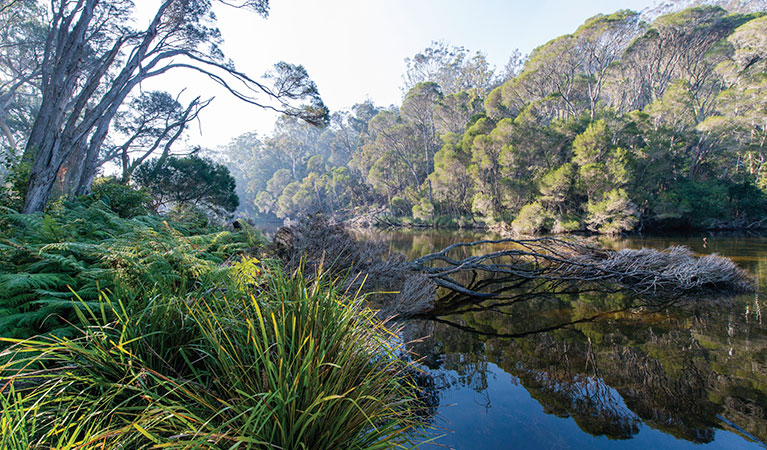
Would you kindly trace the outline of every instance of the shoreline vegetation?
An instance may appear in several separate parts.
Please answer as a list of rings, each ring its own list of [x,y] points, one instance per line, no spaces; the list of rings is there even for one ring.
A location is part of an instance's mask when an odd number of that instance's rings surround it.
[[[2,365],[0,371],[3,401],[1,447],[12,449],[51,448],[63,449],[130,448],[329,448],[393,448],[423,434],[420,418],[426,414],[417,371],[391,333],[364,303],[363,296],[340,288],[340,281],[324,271],[304,272],[301,267],[288,269],[276,258],[261,259],[266,243],[259,232],[241,223],[238,230],[196,226],[164,216],[119,217],[102,202],[80,200],[43,214],[21,214],[3,209],[0,220],[4,230],[1,246]]]
[[[411,216],[394,217],[386,214],[362,214],[345,220],[341,218],[339,222],[351,229],[436,229],[459,230],[476,230],[496,233],[503,236],[519,236],[523,234],[517,232],[510,223],[478,220],[472,217],[463,217],[455,218],[448,216],[443,216],[432,218],[417,219]],[[693,226],[688,224],[671,226],[658,224],[657,228],[649,227],[622,232],[619,234],[628,235],[639,233],[661,234],[666,233],[723,232],[748,232],[763,233],[767,232],[767,219],[763,219],[750,221],[743,218],[739,218],[731,221],[710,221],[707,225]],[[599,235],[600,233],[587,230],[578,230],[558,233],[562,235],[582,235],[586,236]],[[287,225],[295,222],[288,220]]]
[[[318,212],[353,226],[485,228],[505,235],[592,234],[615,235],[634,232],[733,230],[765,230],[767,226],[767,129],[763,120],[767,112],[764,75],[767,68],[767,15],[755,2],[698,2],[672,5],[656,15],[625,10],[591,17],[575,30],[541,45],[525,56],[515,55],[506,71],[495,71],[481,52],[472,53],[462,47],[436,42],[407,61],[402,103],[386,107],[367,101],[331,115],[329,127],[316,130],[290,118],[278,121],[270,135],[245,134],[210,152],[229,167],[237,181],[243,215],[266,220],[295,219]]]

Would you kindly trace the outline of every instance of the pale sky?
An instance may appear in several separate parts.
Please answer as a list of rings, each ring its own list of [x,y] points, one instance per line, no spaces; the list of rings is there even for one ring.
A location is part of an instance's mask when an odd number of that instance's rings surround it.
[[[332,112],[368,99],[381,106],[400,103],[402,78],[405,68],[404,60],[429,46],[432,41],[442,40],[451,45],[462,45],[472,52],[479,50],[486,54],[491,64],[503,69],[510,54],[517,48],[524,54],[555,37],[572,32],[589,17],[601,13],[611,13],[620,9],[641,10],[654,4],[655,0],[544,0],[530,1],[502,0],[272,0],[269,17],[265,19],[252,13],[221,7],[216,9],[224,41],[223,50],[240,71],[257,78],[279,61],[303,65],[317,85],[324,102]],[[164,89],[174,94],[186,87],[183,99],[198,95],[217,97],[189,130],[188,144],[216,147],[250,130],[267,135],[272,129],[276,115],[238,101],[210,82],[190,73],[178,73],[163,79],[144,84],[143,89]],[[152,8],[159,0],[134,0],[140,10]]]

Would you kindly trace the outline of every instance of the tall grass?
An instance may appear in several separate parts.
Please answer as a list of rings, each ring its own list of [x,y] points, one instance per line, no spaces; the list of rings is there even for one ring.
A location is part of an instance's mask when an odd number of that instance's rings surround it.
[[[14,344],[3,352],[8,362],[2,366],[4,448],[119,449],[167,448],[172,449],[373,449],[406,446],[414,424],[417,388],[410,383],[407,364],[398,358],[385,328],[355,297],[342,294],[327,275],[308,280],[300,273],[289,275],[279,269],[252,269],[247,293],[241,289],[198,289],[188,296],[158,295],[130,314],[122,304],[103,296],[97,309],[86,303],[77,312],[79,319],[78,337],[69,339],[52,336],[28,340],[3,339]],[[24,419],[34,420],[22,431],[7,429],[6,424]]]

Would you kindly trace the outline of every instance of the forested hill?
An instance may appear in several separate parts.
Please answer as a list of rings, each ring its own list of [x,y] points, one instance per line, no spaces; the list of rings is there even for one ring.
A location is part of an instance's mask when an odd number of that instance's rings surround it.
[[[332,115],[331,124],[323,130],[290,118],[278,121],[272,136],[243,135],[226,146],[223,155],[237,181],[244,213],[283,218],[319,211],[341,218],[381,210],[394,221],[461,225],[473,223],[506,224],[523,233],[589,230],[606,234],[641,229],[698,228],[749,228],[767,224],[767,174],[765,146],[767,135],[767,18],[752,1],[735,10],[708,4],[654,17],[626,10],[590,18],[574,32],[543,44],[526,57],[513,57],[503,73],[496,73],[481,54],[438,43],[409,59],[402,105],[383,108],[366,101]]]

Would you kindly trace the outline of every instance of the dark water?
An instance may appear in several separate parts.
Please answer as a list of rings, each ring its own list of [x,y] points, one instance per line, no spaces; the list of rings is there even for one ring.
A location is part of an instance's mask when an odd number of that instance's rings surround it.
[[[767,441],[767,316],[767,302],[767,238],[707,236],[706,248],[701,234],[693,237],[605,239],[600,244],[615,248],[665,247],[683,244],[700,253],[718,253],[732,258],[760,279],[760,293],[723,300],[707,298],[680,301],[670,305],[653,306],[630,295],[590,293],[536,296],[512,302],[488,302],[461,308],[461,312],[407,323],[402,334],[405,341],[426,337],[407,346],[422,358],[423,367],[433,376],[440,401],[434,423],[442,448],[471,449],[533,448],[538,449],[596,448],[720,448],[735,449],[764,448]],[[454,242],[475,240],[482,235],[434,232],[390,232],[362,238],[385,240],[394,249],[414,257],[440,249]],[[426,443],[422,448],[441,448]]]

